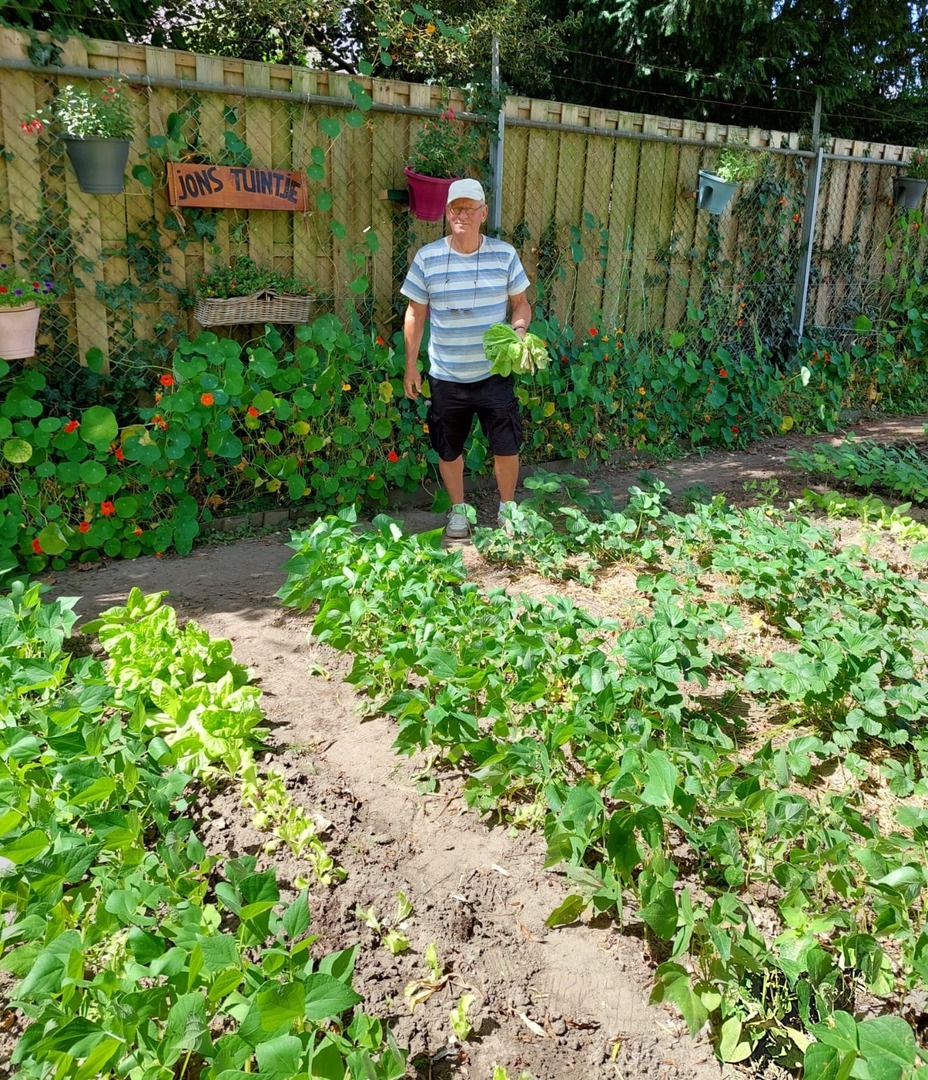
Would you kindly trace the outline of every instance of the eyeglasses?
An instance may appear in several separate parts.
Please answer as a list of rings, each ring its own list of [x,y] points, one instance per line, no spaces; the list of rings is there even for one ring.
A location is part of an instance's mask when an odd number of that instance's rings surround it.
[[[483,205],[475,207],[462,207],[448,206],[448,212],[452,217],[463,218],[469,218],[477,214],[483,209]]]

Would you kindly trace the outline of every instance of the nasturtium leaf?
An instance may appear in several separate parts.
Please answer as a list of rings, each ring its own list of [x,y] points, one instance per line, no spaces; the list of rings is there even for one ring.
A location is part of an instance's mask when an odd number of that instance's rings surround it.
[[[259,411],[259,413],[267,412],[273,409],[276,400],[274,394],[270,391],[265,389],[258,392],[255,396],[252,402],[252,406]]]
[[[29,442],[20,438],[8,439],[3,445],[3,457],[8,461],[14,464],[25,464],[30,460],[33,454],[33,448]]]
[[[332,219],[329,224],[330,230],[337,239],[344,239],[347,235],[347,228],[341,221]]]
[[[362,127],[366,122],[366,118],[363,112],[358,109],[353,109],[345,116],[345,123],[350,127],[357,129]]]
[[[50,522],[38,533],[38,540],[44,553],[50,555],[60,555],[68,549],[68,542],[58,522]]]
[[[103,406],[92,406],[82,412],[79,432],[84,441],[96,444],[109,443],[117,438],[119,430],[116,417],[112,410]]]
[[[325,117],[320,120],[320,127],[323,132],[331,138],[335,138],[340,134],[341,128],[341,123],[337,118],[331,117]]]

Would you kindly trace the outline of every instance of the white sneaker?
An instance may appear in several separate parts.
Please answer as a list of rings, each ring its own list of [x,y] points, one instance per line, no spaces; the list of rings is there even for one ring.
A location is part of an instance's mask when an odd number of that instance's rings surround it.
[[[447,523],[444,530],[444,538],[449,539],[466,539],[470,536],[471,528],[467,504],[453,504],[449,513]]]

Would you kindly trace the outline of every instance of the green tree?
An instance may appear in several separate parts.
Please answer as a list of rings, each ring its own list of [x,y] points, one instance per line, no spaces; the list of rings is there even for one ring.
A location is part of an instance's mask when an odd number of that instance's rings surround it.
[[[925,101],[926,5],[898,0],[746,0],[579,0],[550,0],[553,19],[568,10],[580,15],[580,25],[569,40],[570,60],[555,71],[552,84],[558,97],[574,100],[582,87],[587,103],[794,130],[808,123],[817,91],[821,90],[829,132],[878,139],[910,134]]]

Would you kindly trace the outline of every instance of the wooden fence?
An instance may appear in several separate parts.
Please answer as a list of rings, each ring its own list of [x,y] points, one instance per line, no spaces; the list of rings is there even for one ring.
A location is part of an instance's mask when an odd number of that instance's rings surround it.
[[[193,292],[197,274],[241,254],[312,279],[341,305],[356,306],[383,333],[398,326],[398,285],[415,247],[441,234],[443,225],[415,222],[389,192],[405,188],[403,171],[412,138],[430,111],[443,104],[439,87],[357,77],[375,104],[358,127],[343,123],[336,138],[319,126],[328,118],[344,121],[354,104],[346,75],[119,43],[70,39],[61,47],[60,70],[30,64],[28,35],[0,28],[0,256],[28,263],[39,251],[55,265],[69,265],[70,285],[43,340],[45,349],[68,350],[82,360],[92,348],[113,360],[144,340],[197,330],[182,297]],[[596,311],[615,326],[668,332],[678,325],[690,301],[699,302],[717,266],[733,290],[753,266],[758,303],[768,301],[758,274],[756,224],[762,218],[777,250],[765,252],[770,275],[775,272],[777,318],[794,283],[808,159],[796,133],[737,128],[511,96],[506,100],[501,232],[518,246],[530,276],[542,286],[545,310],[579,329]],[[814,280],[813,321],[827,326],[836,302],[847,307],[849,295],[869,296],[881,274],[885,235],[892,222],[887,164],[905,158],[903,147],[856,143],[827,149],[872,159],[873,165],[834,162],[825,176],[816,244],[824,268]],[[56,85],[85,70],[124,74],[132,87],[136,128],[128,166],[137,172],[122,195],[94,196],[82,194],[54,139],[24,135],[19,121],[48,101]],[[163,161],[148,148],[149,136],[166,135],[172,113],[184,113],[184,145],[174,147],[175,156],[218,161],[229,153],[228,132],[247,144],[255,166],[304,171],[317,147],[324,155],[325,178],[311,185],[311,208],[304,213],[229,210],[185,215],[168,204]],[[782,200],[715,220],[695,208],[696,171],[713,163],[719,145],[735,141],[768,150],[768,189]],[[369,292],[355,296],[347,288],[360,269],[369,277]],[[827,288],[839,250],[843,261],[841,289]],[[137,177],[145,166],[155,177],[149,187]],[[451,105],[463,108],[462,93],[451,91]]]

